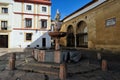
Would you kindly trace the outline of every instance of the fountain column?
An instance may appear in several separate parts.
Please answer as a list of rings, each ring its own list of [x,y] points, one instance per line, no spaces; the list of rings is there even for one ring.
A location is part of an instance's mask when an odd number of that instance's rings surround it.
[[[59,39],[60,38],[56,38],[55,41],[55,50],[60,50]]]

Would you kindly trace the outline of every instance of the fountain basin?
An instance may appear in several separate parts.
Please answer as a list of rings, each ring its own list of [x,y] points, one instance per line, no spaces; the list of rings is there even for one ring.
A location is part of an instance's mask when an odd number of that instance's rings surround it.
[[[36,61],[41,62],[45,62],[50,63],[48,62],[53,63],[57,63],[68,62],[69,60],[75,62],[77,62],[81,59],[82,55],[79,51],[75,50],[71,50],[73,51],[69,50],[56,51],[54,50],[46,50],[34,49],[32,53],[33,56]]]
[[[59,32],[55,31],[57,32],[53,31],[55,32],[49,32],[48,34],[52,37],[64,37],[66,34],[66,32]]]

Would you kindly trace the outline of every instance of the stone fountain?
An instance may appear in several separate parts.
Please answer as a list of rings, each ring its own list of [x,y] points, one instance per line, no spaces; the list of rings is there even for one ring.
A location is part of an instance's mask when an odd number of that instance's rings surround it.
[[[55,41],[55,45],[54,58],[54,62],[59,63],[63,60],[61,58],[62,54],[60,50],[60,43],[59,45],[60,41],[60,38],[66,36],[66,32],[61,32],[59,31],[61,27],[61,26],[60,22],[61,24],[60,19],[60,15],[58,9],[57,12],[55,19],[55,23],[54,30],[55,31],[49,32],[49,34]]]
[[[50,62],[59,63],[63,62],[63,52],[60,51],[60,46],[59,41],[60,43],[60,38],[66,36],[66,32],[61,32],[59,31],[61,26],[60,17],[60,16],[58,9],[56,15],[55,19],[55,23],[54,30],[49,32],[49,34],[48,32],[49,36],[51,36],[55,41],[55,50],[48,50],[50,51],[46,50],[39,50],[37,49],[33,51],[33,55],[36,60],[40,62]]]
[[[54,30],[55,31],[49,32],[49,34],[54,40],[55,38],[55,50],[60,50],[60,45],[59,44],[60,38],[65,36],[66,34],[66,32],[59,32],[60,28],[61,28],[60,15],[58,9],[57,12],[55,19],[55,23]]]

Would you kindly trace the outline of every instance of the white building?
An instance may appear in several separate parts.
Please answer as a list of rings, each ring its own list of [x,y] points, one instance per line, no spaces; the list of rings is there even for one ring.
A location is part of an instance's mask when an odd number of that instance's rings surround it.
[[[0,0],[0,48],[25,48],[29,47],[32,48],[37,47],[41,48],[43,47],[47,48],[51,47],[51,38],[48,34],[49,29],[50,31],[51,21],[51,1],[49,0]]]

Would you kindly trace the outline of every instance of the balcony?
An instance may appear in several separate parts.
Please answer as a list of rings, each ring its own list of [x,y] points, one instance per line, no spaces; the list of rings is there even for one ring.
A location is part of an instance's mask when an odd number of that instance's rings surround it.
[[[11,32],[12,30],[12,28],[10,27],[1,27],[0,32]]]

